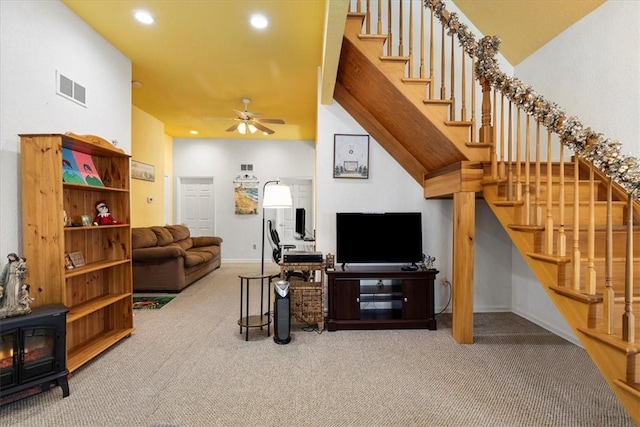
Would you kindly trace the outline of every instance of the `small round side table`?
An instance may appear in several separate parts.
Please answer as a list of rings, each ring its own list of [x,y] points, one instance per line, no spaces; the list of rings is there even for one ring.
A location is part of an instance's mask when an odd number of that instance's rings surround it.
[[[245,340],[248,341],[249,332],[249,328],[254,328],[258,327],[261,329],[267,325],[267,337],[270,336],[270,326],[272,319],[269,311],[271,306],[271,298],[270,285],[271,279],[275,276],[272,274],[256,274],[252,275],[239,275],[240,281],[240,317],[237,323],[240,327],[240,335],[245,327]],[[252,279],[256,285],[258,280],[260,280],[260,314],[254,315],[249,315],[249,294],[250,286]],[[265,281],[267,285],[267,311],[264,310],[264,297]]]

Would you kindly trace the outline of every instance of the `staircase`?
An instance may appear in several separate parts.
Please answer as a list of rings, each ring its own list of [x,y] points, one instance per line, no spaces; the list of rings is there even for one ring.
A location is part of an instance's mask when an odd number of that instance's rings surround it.
[[[390,1],[387,9],[369,10],[369,1],[363,10],[360,1],[347,18],[334,97],[416,181],[423,185],[425,198],[454,198],[453,275],[457,290],[452,306],[454,339],[461,343],[473,343],[473,251],[475,198],[483,198],[602,374],[636,423],[640,424],[640,341],[640,325],[633,314],[640,312],[640,282],[633,277],[640,260],[634,256],[640,249],[640,209],[623,182],[608,177],[601,169],[612,165],[593,158],[598,142],[588,133],[577,143],[565,134],[558,139],[552,130],[573,125],[562,115],[538,117],[527,113],[533,101],[510,98],[505,88],[475,75],[477,58],[462,52],[470,36],[439,0],[426,1],[428,8],[414,11],[411,1]],[[490,38],[477,42],[489,51],[494,47]],[[419,34],[420,48],[413,49],[413,34]],[[610,168],[608,176],[618,177]],[[483,105],[476,113],[475,104]]]

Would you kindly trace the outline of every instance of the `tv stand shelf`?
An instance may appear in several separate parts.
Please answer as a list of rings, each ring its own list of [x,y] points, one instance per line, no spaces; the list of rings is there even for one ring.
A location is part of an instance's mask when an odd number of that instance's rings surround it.
[[[400,266],[358,266],[328,271],[328,312],[327,327],[329,331],[345,329],[391,329],[416,328],[436,329],[436,323],[434,305],[434,282],[438,271],[434,269],[411,271],[401,270]]]

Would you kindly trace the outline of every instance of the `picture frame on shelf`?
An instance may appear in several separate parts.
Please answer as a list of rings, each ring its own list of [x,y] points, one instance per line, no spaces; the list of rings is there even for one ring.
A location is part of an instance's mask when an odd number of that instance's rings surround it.
[[[339,134],[334,134],[334,157],[333,174],[334,178],[343,178],[368,179],[369,175],[369,135]]]
[[[90,216],[85,214],[84,214],[80,216],[82,226],[87,227],[92,225],[92,221]]]
[[[75,268],[73,262],[69,253],[65,253],[64,264],[65,270],[69,270]]]
[[[133,160],[131,160],[131,178],[153,182],[155,182],[155,167],[152,165]]]
[[[86,264],[85,263],[82,252],[71,252],[67,254],[69,257],[73,266],[72,268],[84,266]],[[65,265],[66,267],[66,263],[65,261]]]

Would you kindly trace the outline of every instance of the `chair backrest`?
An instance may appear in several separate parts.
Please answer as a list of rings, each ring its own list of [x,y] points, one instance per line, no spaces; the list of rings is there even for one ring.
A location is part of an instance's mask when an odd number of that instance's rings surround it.
[[[272,248],[272,255],[273,261],[277,264],[279,263],[282,255],[282,249],[280,245],[280,241],[279,236],[277,230],[273,226],[272,220],[267,220],[268,237]]]

